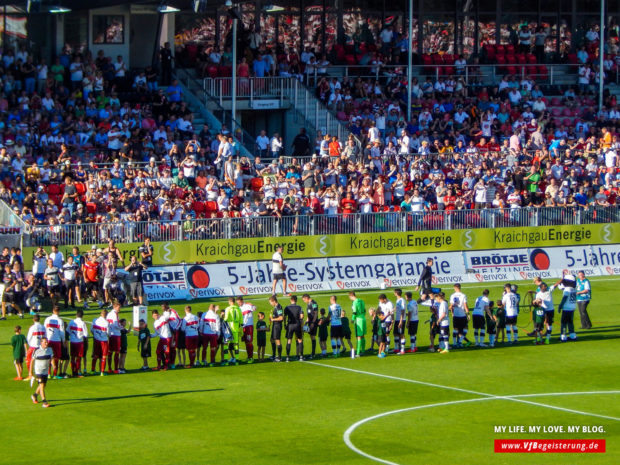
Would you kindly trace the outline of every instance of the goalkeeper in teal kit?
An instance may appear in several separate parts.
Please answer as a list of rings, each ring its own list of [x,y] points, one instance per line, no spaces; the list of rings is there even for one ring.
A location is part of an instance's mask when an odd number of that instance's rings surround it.
[[[352,317],[357,340],[356,351],[356,357],[358,357],[364,352],[365,348],[366,321],[365,306],[364,302],[359,298],[356,297],[355,292],[351,291],[349,295],[352,302]]]

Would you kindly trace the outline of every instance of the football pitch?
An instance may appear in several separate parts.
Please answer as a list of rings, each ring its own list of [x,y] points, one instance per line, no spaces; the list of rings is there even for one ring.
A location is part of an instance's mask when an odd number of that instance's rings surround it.
[[[578,342],[559,343],[559,317],[557,313],[551,345],[535,346],[527,335],[529,314],[519,316],[519,345],[499,344],[494,348],[452,349],[449,354],[428,353],[428,309],[421,306],[417,353],[380,359],[376,356],[328,358],[303,362],[242,364],[235,366],[170,370],[166,372],[142,372],[136,337],[129,335],[128,374],[49,381],[47,391],[52,408],[44,409],[31,403],[29,383],[16,381],[9,341],[16,323],[22,326],[25,335],[32,320],[13,317],[0,322],[0,421],[4,425],[0,459],[1,464],[68,463],[91,464],[344,464],[429,464],[433,463],[498,464],[620,464],[620,324],[618,278],[592,278],[593,297],[589,310],[594,329],[580,332],[578,310],[575,314]],[[494,453],[494,440],[605,439],[606,453]],[[470,308],[485,287],[491,290],[491,299],[500,299],[502,283],[463,285]],[[377,296],[383,292],[394,302],[393,289],[358,291],[367,308],[377,305]],[[266,296],[247,298],[268,316],[271,310]],[[340,291],[339,302],[350,318],[350,302],[345,291]],[[328,308],[330,293],[312,294],[321,307]],[[193,301],[194,313],[206,310],[208,301]],[[521,281],[518,288],[522,296],[535,285]],[[90,323],[99,312],[92,307],[83,318]],[[122,308],[121,316],[131,321],[131,308]],[[184,301],[172,304],[182,317]],[[61,311],[61,317],[72,319],[74,311]],[[306,334],[303,348],[309,354],[310,340]],[[557,308],[562,295],[557,291],[553,297]],[[226,307],[225,298],[211,301]],[[540,427],[539,432],[529,432],[529,427]],[[444,286],[448,298],[453,287]],[[282,296],[280,301],[284,307],[289,300]],[[471,322],[468,335],[473,342]],[[567,432],[577,426],[580,432]]]

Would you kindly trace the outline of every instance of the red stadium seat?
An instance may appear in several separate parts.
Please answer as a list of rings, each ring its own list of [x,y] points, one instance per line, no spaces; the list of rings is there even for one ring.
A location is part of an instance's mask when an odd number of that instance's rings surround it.
[[[48,191],[47,191],[50,196],[59,194],[62,192],[61,187],[59,184],[50,184],[48,187]]]
[[[97,209],[96,204],[92,202],[87,202],[86,205],[87,213],[90,214],[95,214]]]
[[[354,66],[356,64],[356,60],[354,55],[350,54],[346,54],[348,55],[345,55],[345,64],[350,66]]]
[[[542,80],[546,80],[548,77],[548,68],[544,65],[540,65],[537,67],[538,73],[538,79]]]
[[[262,187],[264,183],[263,178],[261,177],[255,177],[257,178],[252,178],[250,181],[250,185],[251,189],[255,192],[259,192]]]
[[[218,67],[216,66],[209,66],[207,69],[207,74],[210,78],[214,79],[218,77]]]
[[[213,201],[208,201],[204,203],[205,207],[205,211],[206,213],[210,213],[218,211],[218,206],[217,202]]]
[[[76,190],[78,194],[79,195],[81,196],[85,194],[86,193],[86,189],[85,185],[81,182],[76,182],[78,183],[75,183]]]
[[[205,210],[205,206],[204,202],[196,201],[195,200],[192,204],[192,210],[197,214],[203,213]]]

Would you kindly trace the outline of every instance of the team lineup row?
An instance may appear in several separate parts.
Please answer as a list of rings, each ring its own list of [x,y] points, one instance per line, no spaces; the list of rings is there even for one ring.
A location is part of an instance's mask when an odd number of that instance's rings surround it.
[[[258,312],[258,321],[254,324],[255,305],[241,297],[229,298],[229,304],[224,310],[212,304],[206,312],[194,314],[190,306],[186,306],[183,318],[167,303],[152,313],[154,333],[141,320],[138,335],[140,352],[144,360],[143,370],[148,367],[151,339],[157,337],[157,368],[176,368],[177,352],[184,366],[186,349],[190,366],[207,363],[207,349],[210,349],[210,364],[215,364],[217,351],[221,348],[222,362],[229,351],[231,364],[237,363],[240,339],[244,341],[250,364],[254,361],[254,332],[255,328],[258,360],[263,360],[269,331],[273,361],[280,361],[282,357],[282,330],[286,339],[286,359],[290,361],[291,343],[295,340],[297,357],[303,361],[303,333],[308,332],[312,345],[309,357],[316,356],[317,335],[322,355],[327,355],[327,340],[331,338],[332,356],[344,353],[347,341],[353,357],[365,354],[366,304],[351,291],[353,331],[357,340],[355,349],[351,341],[352,332],[349,321],[336,296],[331,296],[328,309],[321,309],[307,293],[301,297],[307,308],[304,312],[296,296],[290,296],[290,303],[283,308],[275,295],[268,298],[272,308],[268,326],[263,312]],[[393,353],[417,352],[418,308],[425,305],[430,312],[430,352],[435,350],[434,340],[438,336],[440,353],[447,353],[449,349],[450,314],[452,318],[452,344],[457,347],[470,345],[468,334],[469,321],[473,320],[475,346],[484,347],[487,333],[490,347],[494,346],[498,335],[504,340],[504,330],[509,343],[518,342],[517,321],[521,299],[515,285],[505,284],[503,298],[495,303],[489,299],[489,290],[484,290],[471,309],[459,283],[448,300],[439,289],[423,290],[419,299],[414,299],[412,293],[394,289],[395,304],[384,294],[379,295],[378,305],[369,309],[372,325],[372,350],[377,343],[380,358],[388,354],[392,335],[394,339]],[[555,311],[552,294],[557,287],[564,293],[558,310],[563,311],[560,340],[575,339],[573,315],[578,303],[586,306],[590,299],[590,282],[580,273],[578,281],[568,275],[551,287],[537,278],[538,288],[533,299],[532,319],[536,341],[542,342],[542,329],[546,326],[546,344],[550,340]],[[75,318],[66,327],[55,306],[52,314],[42,324],[36,321],[28,331],[28,361],[33,351],[39,347],[41,338],[46,336],[54,353],[52,361],[53,376],[58,376],[58,363],[70,353],[71,367],[75,377],[86,373],[81,367],[89,332],[79,309]],[[93,353],[92,372],[100,360],[100,373],[105,374],[107,358],[111,356],[115,372],[123,372],[122,354],[126,353],[128,331],[125,320],[119,318],[121,305],[116,302],[111,311],[101,310],[101,315],[92,321]],[[407,350],[406,332],[409,336],[409,346]],[[112,362],[107,371],[112,372]]]

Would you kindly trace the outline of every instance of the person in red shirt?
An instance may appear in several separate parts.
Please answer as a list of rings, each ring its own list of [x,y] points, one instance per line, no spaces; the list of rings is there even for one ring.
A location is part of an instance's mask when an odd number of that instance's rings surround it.
[[[86,287],[86,294],[90,293],[94,300],[98,300],[98,265],[95,254],[91,252],[88,257],[85,263],[84,262],[83,273],[84,280]],[[87,298],[85,295],[84,302],[84,307],[87,308],[88,304]]]
[[[330,157],[340,157],[341,151],[340,143],[338,141],[338,137],[333,135],[332,140],[329,144],[329,153]]]
[[[353,194],[352,192],[348,192],[347,191],[346,196],[343,200],[342,198],[341,204],[342,212],[345,216],[349,214],[354,213],[357,211],[357,203],[355,199],[353,198]]]
[[[477,146],[479,153],[487,153],[489,149],[485,138],[483,137],[482,137],[477,145]]]
[[[455,210],[456,206],[456,202],[457,198],[454,189],[453,189],[444,197],[444,202],[446,212],[447,211]]]

